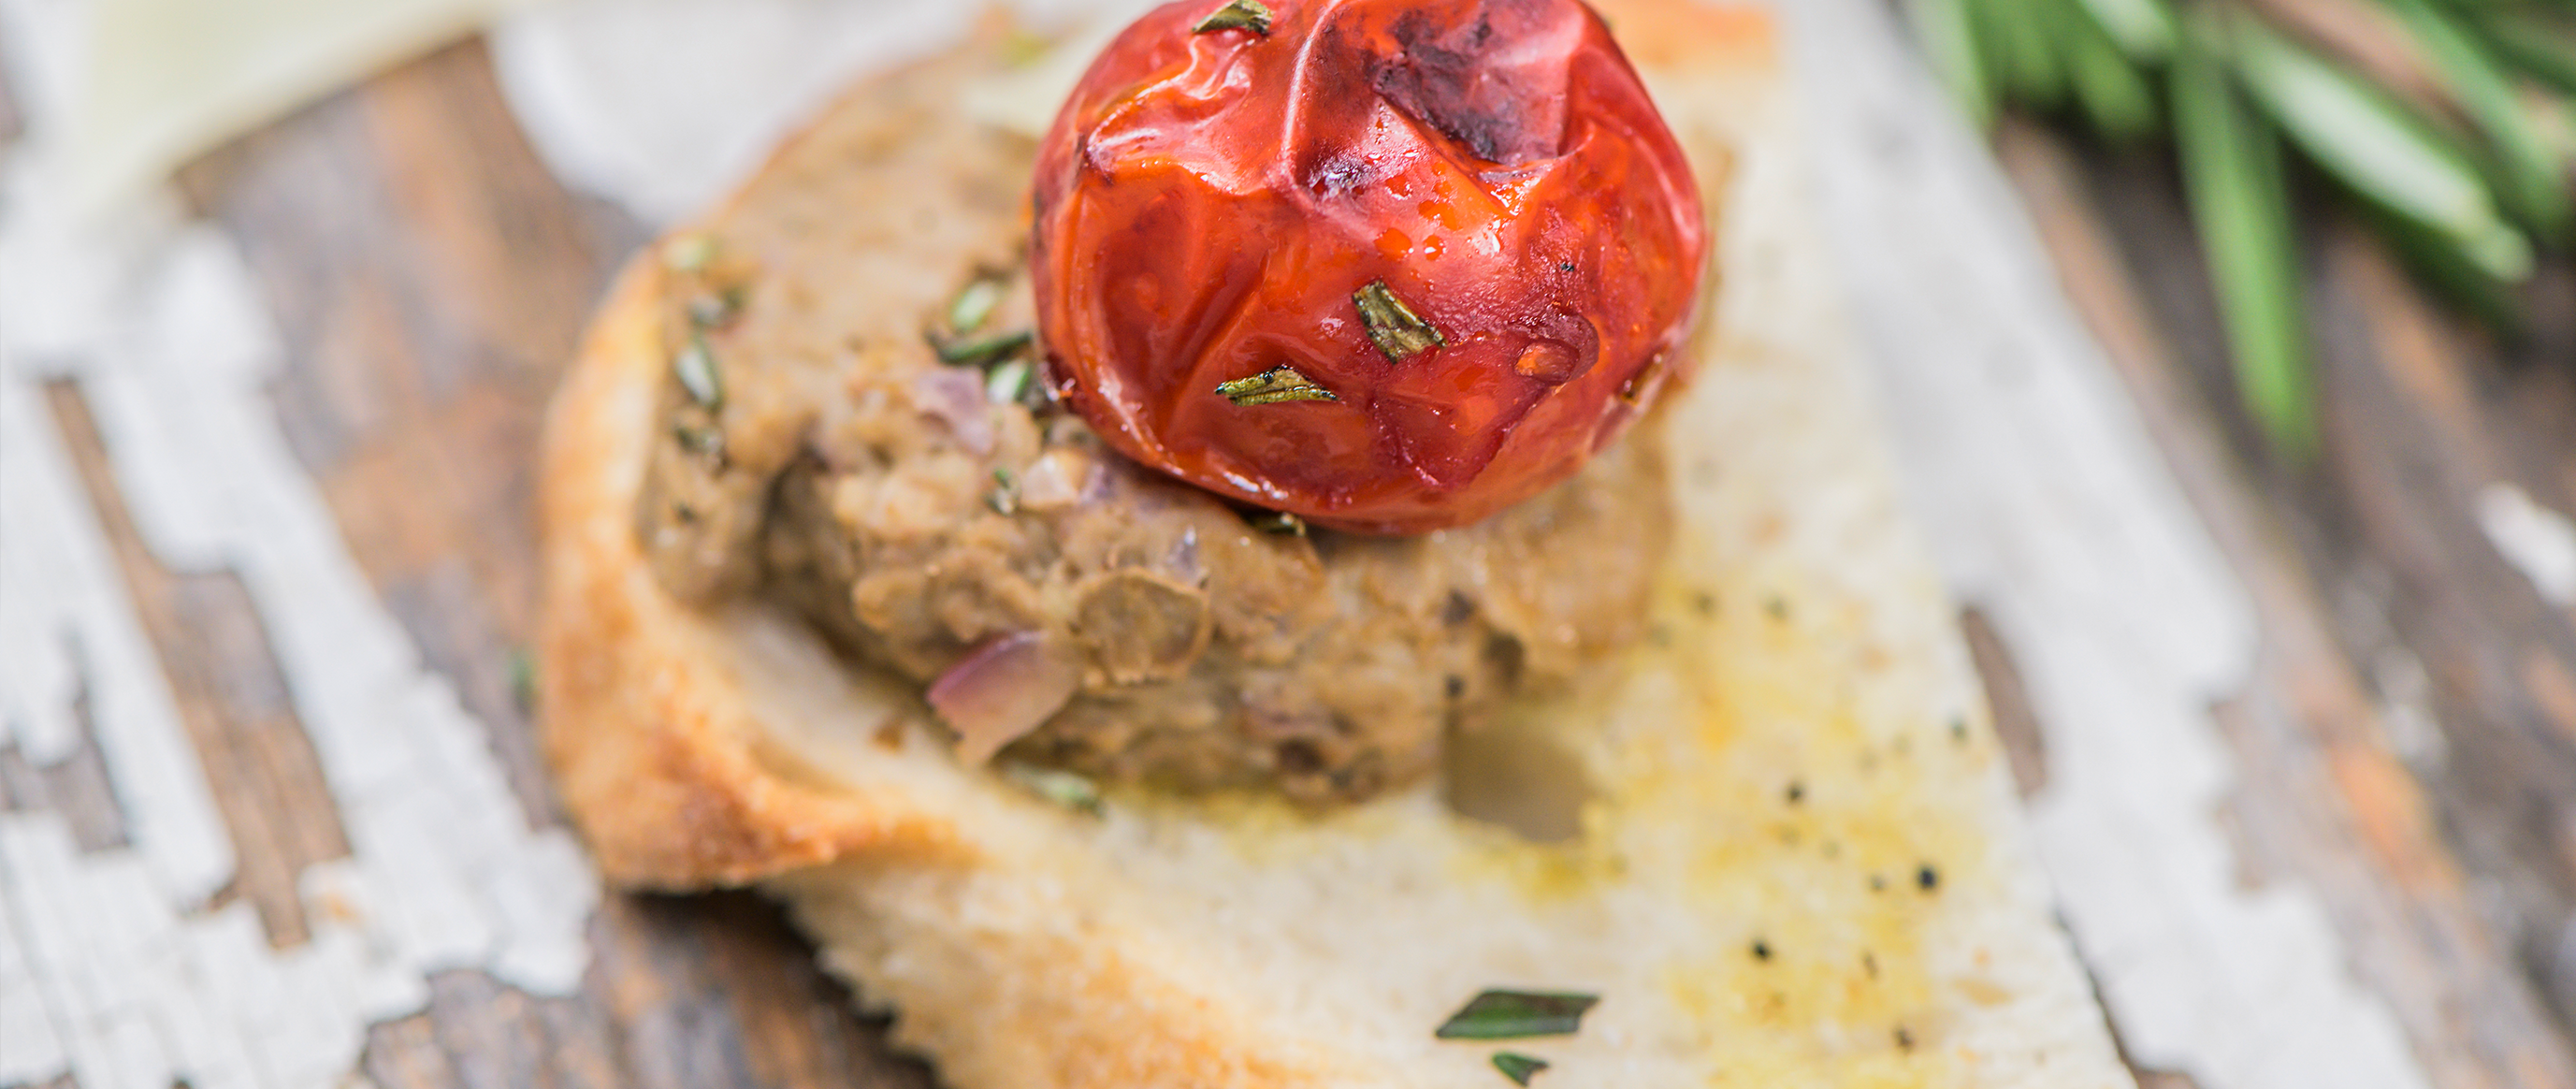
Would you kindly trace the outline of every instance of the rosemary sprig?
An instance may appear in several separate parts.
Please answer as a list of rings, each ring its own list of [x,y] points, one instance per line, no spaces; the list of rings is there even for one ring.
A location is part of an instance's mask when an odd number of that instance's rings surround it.
[[[2576,225],[2576,4],[2565,0],[2301,0],[2300,11],[2256,0],[1905,0],[1928,55],[1969,118],[1984,127],[2004,103],[2078,114],[2105,136],[2130,140],[2170,127],[2225,322],[2244,404],[2276,451],[2303,458],[2316,448],[2315,386],[2282,149],[2294,149],[2360,202],[2364,215],[2410,269],[2442,296],[2504,332],[2519,330],[2525,318],[2520,288],[2533,275],[2537,248],[2558,250]],[[2372,27],[2368,41],[2314,31],[2318,25]],[[2271,20],[2296,15],[2301,34],[2277,29]],[[2388,47],[2415,59],[2402,67],[2385,64]]]
[[[2529,242],[2504,219],[2480,175],[2462,151],[2387,95],[2252,19],[2231,21],[2231,59],[2244,86],[2287,135],[2323,167],[2361,195],[2454,240],[2469,258],[2501,278],[2518,281],[2530,274],[2532,258]]]

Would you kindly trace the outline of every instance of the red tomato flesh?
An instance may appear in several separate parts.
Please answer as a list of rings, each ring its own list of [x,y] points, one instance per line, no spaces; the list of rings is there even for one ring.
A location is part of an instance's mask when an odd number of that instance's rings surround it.
[[[1705,260],[1706,228],[1697,188],[1682,152],[1600,18],[1577,0],[1271,0],[1267,33],[1248,27],[1194,31],[1224,0],[1186,0],[1156,10],[1123,32],[1095,62],[1057,118],[1038,159],[1032,264],[1040,327],[1059,394],[1126,456],[1209,490],[1337,529],[1410,534],[1473,522],[1564,479],[1635,420],[1684,362]],[[1286,367],[1305,383],[1294,399],[1270,400],[1218,388]],[[1358,297],[1376,284],[1417,321],[1366,312]],[[1397,332],[1396,348],[1372,340],[1372,329]]]

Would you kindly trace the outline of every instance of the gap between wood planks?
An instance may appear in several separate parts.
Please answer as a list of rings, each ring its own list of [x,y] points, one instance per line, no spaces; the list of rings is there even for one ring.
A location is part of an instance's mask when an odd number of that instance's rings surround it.
[[[2255,883],[2278,877],[2316,889],[2347,943],[2355,973],[2395,1009],[2428,1073],[2443,1087],[2566,1087],[2576,1082],[2566,1037],[2516,955],[2516,934],[2498,932],[2436,819],[2436,805],[2391,741],[2381,706],[2339,635],[2348,623],[2321,586],[2296,533],[2322,536],[2315,524],[2295,524],[2304,507],[2365,471],[2350,464],[2383,441],[2364,406],[2331,392],[2325,406],[2330,462],[2319,473],[2257,473],[2236,455],[2252,434],[2232,407],[2222,367],[2211,382],[2215,312],[2198,277],[2187,221],[2121,235],[2095,204],[2084,169],[2064,144],[2026,123],[2007,123],[1996,141],[2004,170],[2022,194],[2073,303],[2103,344],[2188,497],[2252,595],[2264,642],[2249,689],[2216,710],[2239,763],[2227,821]],[[2325,353],[2328,372],[2402,366],[2458,378],[2462,353],[2413,351],[2401,362],[2377,357],[2391,321],[2430,325],[2423,303],[2345,229],[2335,235],[2327,284],[2368,300],[2359,313],[2328,314],[2327,319],[2379,335]],[[2181,300],[2203,339],[2179,355],[2128,266],[2144,248],[2135,239],[2160,235],[2184,272],[2166,268],[2153,302]],[[2176,201],[2169,178],[2123,191]],[[2146,199],[2119,205],[2132,220],[2145,215]],[[2204,361],[2195,380],[2184,360]]]

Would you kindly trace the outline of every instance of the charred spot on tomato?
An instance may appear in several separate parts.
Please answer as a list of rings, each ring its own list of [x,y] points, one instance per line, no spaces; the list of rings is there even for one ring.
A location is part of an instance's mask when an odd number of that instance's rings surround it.
[[[1634,422],[1681,366],[1700,300],[1707,227],[1687,161],[1603,24],[1580,0],[1284,0],[1271,4],[1267,33],[1194,33],[1215,2],[1170,4],[1129,27],[1096,60],[1040,148],[1031,248],[1041,341],[1062,399],[1122,454],[1212,492],[1338,530],[1409,534],[1474,522],[1563,480]]]
[[[1485,3],[1468,21],[1456,7],[1411,9],[1398,16],[1389,31],[1397,50],[1374,59],[1369,72],[1369,86],[1393,106],[1472,150],[1482,160],[1511,165],[1556,155],[1564,130],[1565,97],[1562,79],[1551,79],[1547,53],[1524,59],[1497,46],[1518,47],[1535,37],[1564,32],[1552,23],[1580,18],[1561,3]],[[1507,21],[1497,29],[1497,16]]]

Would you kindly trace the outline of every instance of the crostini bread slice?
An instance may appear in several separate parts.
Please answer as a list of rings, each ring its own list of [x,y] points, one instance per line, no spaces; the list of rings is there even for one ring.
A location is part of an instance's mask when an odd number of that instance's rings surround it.
[[[1697,380],[1666,408],[1680,534],[1646,645],[1569,693],[1458,744],[1446,780],[1319,815],[1261,797],[1171,798],[1112,790],[1094,806],[1053,801],[999,770],[955,761],[914,691],[847,665],[797,622],[759,606],[700,613],[665,594],[645,566],[632,515],[668,358],[656,316],[659,265],[639,259],[614,289],[552,409],[543,459],[542,722],[563,798],[612,882],[668,890],[755,884],[787,901],[825,960],[957,1089],[1329,1086],[1500,1086],[1497,1050],[1541,1058],[1553,1085],[1880,1085],[2106,1087],[2129,1085],[2035,869],[1948,602],[1898,508],[1874,412],[1852,371],[1826,268],[1803,220],[1792,123],[1766,18],[1677,0],[1602,4],[1696,165],[1720,227],[1719,300]],[[989,39],[855,90],[835,111],[877,110],[893,90],[916,102],[1026,98],[1033,79]],[[1496,987],[1599,995],[1574,1035],[1497,1043],[1437,1039],[1433,1030],[1478,992]],[[835,144],[809,134],[768,166],[816,187],[833,185]]]

